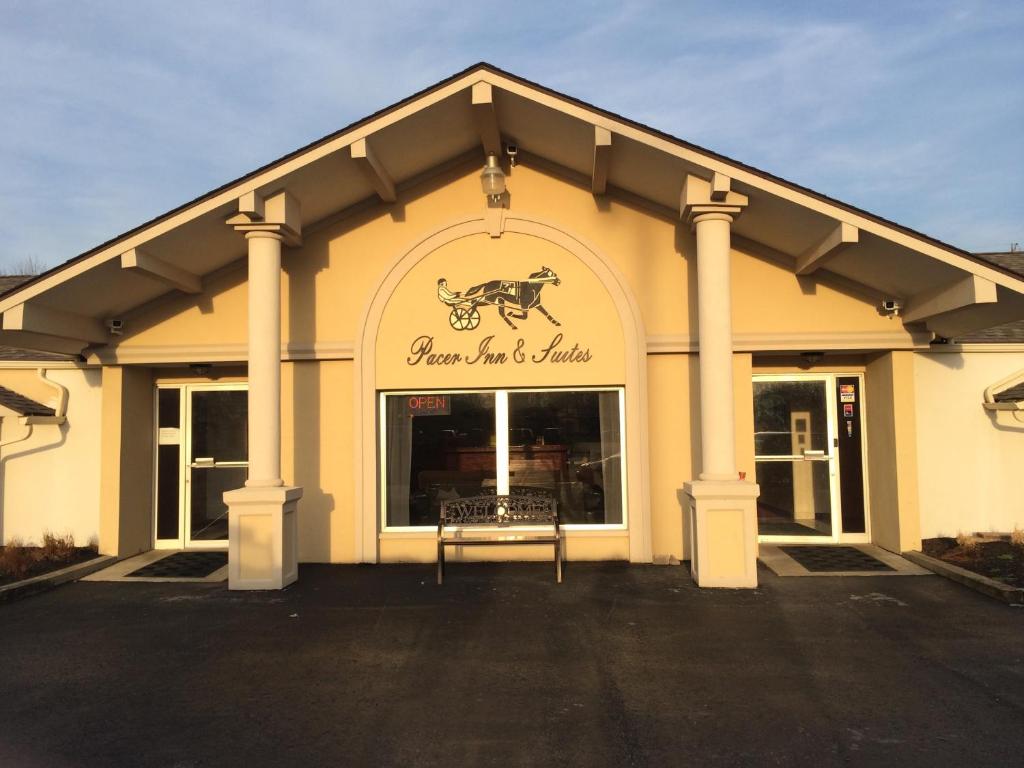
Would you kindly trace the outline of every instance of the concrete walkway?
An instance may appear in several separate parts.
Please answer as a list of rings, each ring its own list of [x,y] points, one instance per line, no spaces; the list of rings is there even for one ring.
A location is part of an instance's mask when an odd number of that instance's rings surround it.
[[[548,564],[453,565],[439,589],[430,566],[302,567],[299,584],[282,593],[228,593],[224,584],[75,583],[0,609],[0,765],[32,766],[549,765],[873,765],[1014,765],[1024,753],[1024,609],[1007,607],[938,577],[778,578],[763,568],[757,591],[700,591],[681,567],[569,564],[564,585],[554,585]]]

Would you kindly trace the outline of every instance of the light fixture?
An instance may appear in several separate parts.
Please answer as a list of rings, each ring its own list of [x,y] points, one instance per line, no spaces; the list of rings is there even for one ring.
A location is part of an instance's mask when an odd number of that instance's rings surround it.
[[[801,367],[805,368],[809,368],[820,362],[824,356],[824,353],[820,351],[806,351],[800,353],[802,363]]]
[[[204,377],[208,376],[212,367],[209,363],[193,363],[188,366],[192,372],[198,376]]]
[[[492,203],[499,203],[506,190],[505,175],[499,164],[497,155],[489,154],[487,157],[485,166],[480,176],[482,190]]]

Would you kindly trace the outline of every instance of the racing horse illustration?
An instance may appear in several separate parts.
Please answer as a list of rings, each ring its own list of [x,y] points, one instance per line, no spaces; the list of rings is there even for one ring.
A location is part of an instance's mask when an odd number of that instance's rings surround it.
[[[438,279],[438,297],[440,301],[450,307],[449,322],[455,330],[473,330],[480,324],[479,306],[497,306],[499,315],[512,329],[518,329],[511,319],[525,320],[531,309],[536,309],[556,326],[562,325],[540,304],[540,294],[545,284],[560,285],[560,279],[549,267],[543,267],[538,271],[533,273],[525,280],[492,280],[469,288],[463,293],[450,291],[444,278]]]

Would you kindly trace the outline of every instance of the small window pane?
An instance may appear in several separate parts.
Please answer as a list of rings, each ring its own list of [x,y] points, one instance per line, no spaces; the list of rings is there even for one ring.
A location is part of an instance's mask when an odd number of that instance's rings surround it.
[[[558,502],[559,517],[561,524],[621,524],[623,520],[621,435],[618,392],[577,391],[573,392],[509,392],[510,490],[544,490]]]
[[[755,456],[802,456],[806,450],[829,452],[828,437],[828,417],[826,387],[823,381],[754,381],[753,386],[754,392]]]
[[[205,467],[191,469],[191,501],[189,533],[191,540],[228,540],[228,508],[223,499],[224,493],[244,486],[247,476],[247,467]]]
[[[171,389],[158,389],[158,426],[161,428],[176,428],[180,427],[180,406],[181,390],[177,388]]]
[[[462,393],[458,394],[390,395],[385,398],[386,461],[385,474],[387,506],[386,520],[387,526],[437,526],[442,501],[496,492],[496,473],[495,397],[493,393]]]
[[[192,393],[192,458],[211,458],[218,462],[247,461],[248,456],[247,437],[247,390],[201,390]]]
[[[180,458],[181,448],[177,445],[159,445],[158,450],[157,498],[157,539],[179,539],[179,528]]]
[[[831,496],[829,463],[818,461],[809,462],[804,460],[782,461],[775,460],[756,462],[756,480],[760,488],[760,495],[757,501],[758,530],[761,535],[807,536],[832,534]]]

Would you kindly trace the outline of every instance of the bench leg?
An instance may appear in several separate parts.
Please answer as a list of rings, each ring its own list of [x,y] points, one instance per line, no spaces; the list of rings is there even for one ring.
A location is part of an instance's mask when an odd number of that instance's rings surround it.
[[[438,544],[437,567],[437,584],[440,585],[443,583],[444,567],[444,547],[443,543],[439,541]]]
[[[554,545],[554,550],[556,574],[556,583],[562,583],[562,567],[561,544],[560,538]]]

